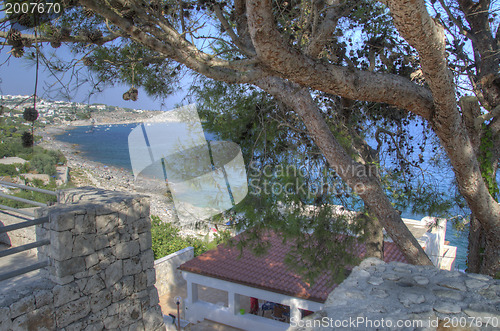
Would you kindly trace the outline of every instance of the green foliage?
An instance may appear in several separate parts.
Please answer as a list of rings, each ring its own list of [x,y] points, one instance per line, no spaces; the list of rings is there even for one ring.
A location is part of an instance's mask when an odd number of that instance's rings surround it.
[[[19,189],[10,195],[30,200],[48,204],[57,202],[57,197],[39,192],[38,192]],[[4,198],[0,198],[0,204],[15,208],[32,208],[33,205]],[[49,190],[55,190],[56,186],[55,181],[51,181],[51,182],[45,186],[41,180],[36,179],[31,181],[26,181],[26,185]]]
[[[4,164],[0,164],[0,176],[14,176],[18,174],[18,171],[16,165],[12,164],[10,165]]]
[[[194,252],[195,256],[199,255],[208,250],[207,244],[200,239],[192,237],[182,237],[179,233],[179,229],[169,223],[161,221],[159,217],[153,215],[151,218],[152,225],[151,229],[152,241],[152,250],[153,250],[155,259],[158,259],[182,249],[190,246],[194,248]]]
[[[481,138],[479,158],[481,173],[484,180],[485,181],[489,191],[493,198],[496,198],[499,193],[499,189],[497,181],[495,175],[493,165],[496,160],[492,160],[493,153],[492,151],[494,147],[493,134],[490,128],[485,124],[483,124],[483,134]]]

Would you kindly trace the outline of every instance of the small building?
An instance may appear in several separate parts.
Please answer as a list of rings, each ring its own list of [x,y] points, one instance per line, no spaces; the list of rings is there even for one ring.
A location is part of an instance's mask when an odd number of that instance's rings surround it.
[[[285,258],[291,247],[291,243],[284,244],[281,238],[273,232],[269,232],[263,239],[269,241],[270,245],[265,256],[255,256],[248,248],[244,248],[242,252],[235,246],[220,245],[215,249],[207,252],[183,264],[179,268],[187,282],[187,298],[185,302],[185,313],[186,319],[193,323],[206,319],[246,330],[286,330],[291,324],[251,314],[241,310],[242,300],[257,298],[265,302],[271,302],[290,307],[290,318],[296,321],[301,320],[304,311],[315,312],[321,310],[328,296],[337,286],[332,280],[331,273],[326,272],[319,277],[314,284],[307,283],[300,275],[285,264]],[[227,306],[200,300],[198,294],[199,287],[208,287],[217,289],[227,293]],[[393,242],[384,242],[384,261],[389,262],[395,261],[407,263],[406,258]],[[355,253],[362,259],[366,251],[364,245],[358,243],[355,248]],[[237,241],[241,239],[241,234],[233,239]]]

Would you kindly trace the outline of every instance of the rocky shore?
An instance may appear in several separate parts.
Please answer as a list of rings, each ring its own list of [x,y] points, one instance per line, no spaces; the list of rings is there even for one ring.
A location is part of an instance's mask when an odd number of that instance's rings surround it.
[[[174,206],[171,200],[165,195],[152,192],[145,186],[144,182],[136,182],[133,175],[130,170],[117,168],[87,159],[77,148],[79,146],[57,140],[56,136],[72,128],[72,126],[56,125],[58,126],[48,126],[35,133],[43,139],[38,145],[46,149],[61,151],[67,160],[67,164],[70,169],[70,177],[73,184],[79,187],[84,186],[91,186],[104,189],[117,191],[137,193],[148,195],[151,200],[151,215],[159,216],[163,220],[181,226],[174,210]],[[80,121],[73,126],[86,125],[90,123],[84,124]],[[126,124],[119,121],[115,121],[111,124]],[[182,232],[191,233],[189,227]]]

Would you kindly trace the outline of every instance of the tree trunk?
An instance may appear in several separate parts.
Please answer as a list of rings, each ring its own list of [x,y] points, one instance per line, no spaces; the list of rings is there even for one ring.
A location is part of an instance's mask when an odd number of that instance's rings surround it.
[[[368,209],[373,212],[410,263],[420,265],[432,265],[432,263],[416,239],[408,229],[402,220],[398,211],[394,209],[376,177],[364,171],[358,171],[362,168],[365,169],[365,165],[355,162],[337,141],[327,125],[310,94],[307,90],[294,83],[288,82],[276,77],[269,77],[258,81],[257,85],[289,106],[301,117],[315,143],[323,152],[330,166],[334,168],[339,175],[363,200]]]
[[[384,259],[384,247],[383,228],[380,223],[376,217],[372,217],[366,213],[361,213],[357,216],[356,221],[363,225],[363,232],[364,242],[366,249],[365,258],[371,257],[375,257],[380,259]]]

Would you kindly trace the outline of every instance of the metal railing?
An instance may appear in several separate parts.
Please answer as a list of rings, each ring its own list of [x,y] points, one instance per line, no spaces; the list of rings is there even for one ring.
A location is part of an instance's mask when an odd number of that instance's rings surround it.
[[[50,244],[50,240],[44,239],[30,243],[0,251],[0,258],[23,252]],[[35,219],[29,219],[25,221],[1,227],[0,228],[0,235],[8,232],[42,224],[49,221],[48,216]],[[2,273],[0,273],[0,281],[15,277],[23,274],[43,268],[49,264],[48,260],[46,261],[42,261],[25,267]],[[57,196],[56,192],[29,186],[2,181],[0,181],[0,186],[13,187],[38,192],[55,196]],[[47,204],[22,198],[2,193],[0,193],[0,197],[5,198],[39,207],[45,207]],[[18,213],[25,216],[34,217],[34,214],[28,211],[3,205],[0,204],[0,209],[2,209]],[[10,214],[12,216],[17,218],[18,216]],[[20,219],[27,219],[25,218],[19,217]]]

